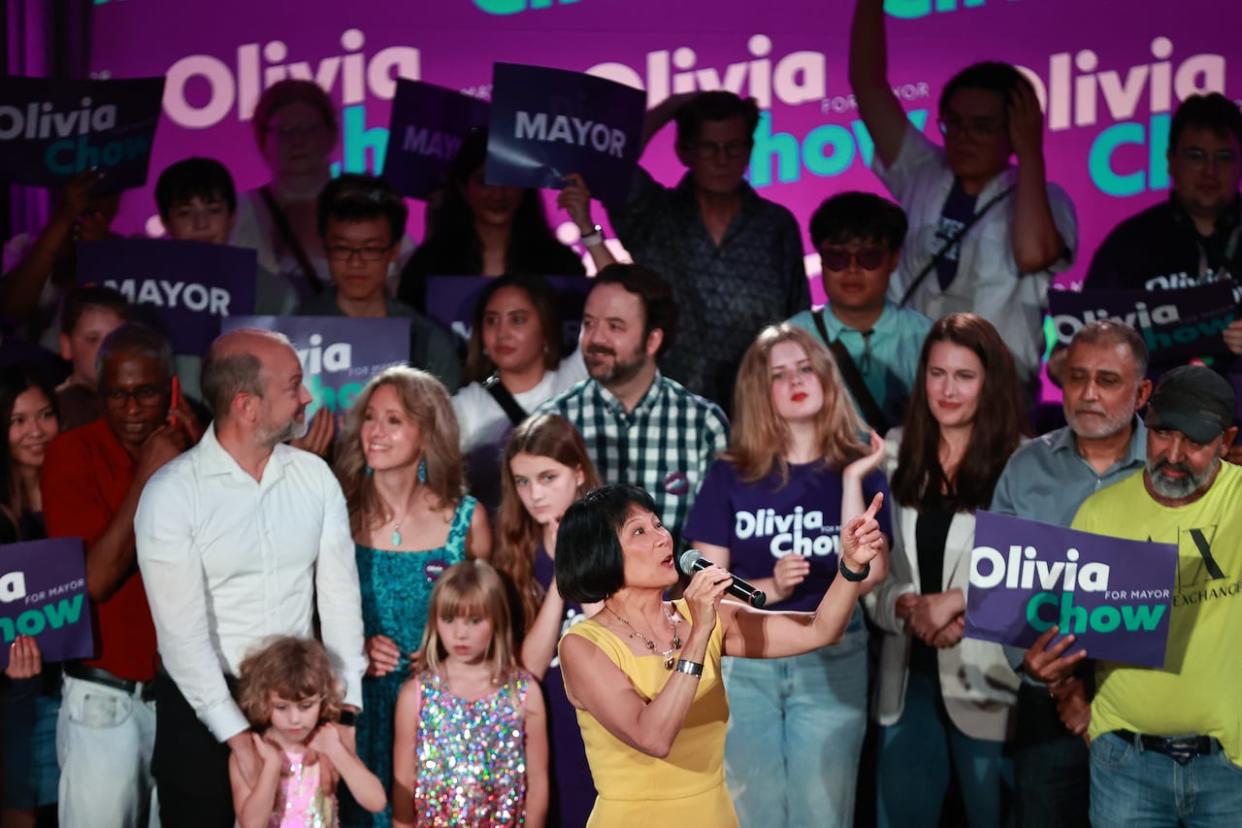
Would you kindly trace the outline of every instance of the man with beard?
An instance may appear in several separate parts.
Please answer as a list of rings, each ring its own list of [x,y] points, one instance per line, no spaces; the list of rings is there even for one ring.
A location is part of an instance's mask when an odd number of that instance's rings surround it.
[[[1095,668],[1096,693],[1089,710],[1091,824],[1098,827],[1146,825],[1236,826],[1242,801],[1242,710],[1237,694],[1242,680],[1242,651],[1235,640],[1242,623],[1242,468],[1221,460],[1236,438],[1235,395],[1229,383],[1205,366],[1183,366],[1166,373],[1153,393],[1147,416],[1147,458],[1144,471],[1088,498],[1074,518],[1073,529],[1122,538],[1176,544],[1178,553],[1164,670],[1097,661]],[[1088,691],[1078,679],[1060,679],[1080,707]]]
[[[728,422],[719,407],[659,373],[655,360],[676,339],[677,309],[670,287],[658,273],[639,265],[613,264],[600,271],[584,306],[580,344],[590,378],[544,404],[539,410],[563,415],[577,428],[604,483],[631,483],[651,493],[663,524],[677,537],[709,464],[728,442]]]
[[[296,353],[283,335],[240,329],[215,340],[204,362],[201,387],[217,418],[197,446],[163,467],[145,487],[135,519],[137,553],[153,617],[164,671],[156,679],[157,720],[153,773],[157,781],[162,825],[231,827],[234,819],[228,773],[229,753],[235,755],[243,774],[254,783],[261,765],[247,720],[230,693],[242,656],[270,635],[313,636],[316,608],[324,642],[345,683],[347,709],[340,718],[352,737],[352,715],[361,704],[361,678],[365,668],[359,585],[345,501],[335,477],[320,457],[282,444],[305,430],[305,407],[310,401]]]
[[[996,486],[990,511],[1068,527],[1085,498],[1144,467],[1147,432],[1135,415],[1151,394],[1151,382],[1145,379],[1148,355],[1144,342],[1133,328],[1107,320],[1086,325],[1074,337],[1068,350],[1063,406],[1068,425],[1024,444],[1010,458]],[[1007,646],[1010,661],[1024,678],[1019,690],[1014,758],[1018,826],[1087,826],[1089,786],[1088,753],[1081,739],[1062,724],[1055,702],[1038,676],[1050,663],[1055,670],[1068,672],[1083,656],[1079,653],[1060,659],[1073,636],[1045,651],[1056,631],[1053,627],[1026,652]]]

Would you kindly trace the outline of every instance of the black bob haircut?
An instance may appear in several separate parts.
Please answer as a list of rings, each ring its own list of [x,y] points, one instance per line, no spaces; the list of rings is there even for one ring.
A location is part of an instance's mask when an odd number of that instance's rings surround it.
[[[174,206],[198,197],[206,201],[217,199],[224,201],[230,213],[235,213],[237,205],[236,192],[233,179],[227,168],[217,160],[211,158],[193,157],[175,163],[164,169],[158,179],[155,190],[155,197],[161,219],[166,221]]]
[[[632,505],[657,514],[656,504],[643,488],[625,484],[603,486],[590,492],[570,506],[562,519],[557,534],[555,561],[555,577],[558,590],[568,600],[582,604],[602,601],[624,587],[624,559],[618,534]]]
[[[387,181],[373,176],[346,173],[332,180],[323,188],[318,201],[318,230],[321,238],[326,238],[329,221],[356,222],[382,218],[387,220],[390,230],[390,244],[400,244],[408,215],[408,210],[401,196]]]
[[[881,244],[890,252],[901,250],[909,226],[906,215],[900,206],[875,194],[862,192],[846,192],[830,197],[815,210],[810,222],[810,235],[816,250],[825,243],[846,244],[855,241]]]

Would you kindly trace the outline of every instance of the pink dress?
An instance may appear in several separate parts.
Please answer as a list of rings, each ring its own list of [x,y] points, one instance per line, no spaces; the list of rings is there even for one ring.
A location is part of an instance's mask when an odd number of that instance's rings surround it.
[[[323,762],[304,763],[305,753],[284,752],[288,763],[282,776],[269,828],[334,828],[338,826],[335,794],[323,790],[320,773]]]

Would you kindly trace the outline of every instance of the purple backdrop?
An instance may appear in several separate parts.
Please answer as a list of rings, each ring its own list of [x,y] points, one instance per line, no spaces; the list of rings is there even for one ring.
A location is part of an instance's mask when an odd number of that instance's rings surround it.
[[[165,108],[152,161],[154,175],[169,163],[192,154],[216,156],[230,166],[243,190],[261,184],[267,176],[253,145],[250,113],[262,87],[290,73],[317,79],[344,107],[342,144],[337,157],[347,170],[373,169],[385,146],[395,74],[487,96],[493,60],[590,71],[647,88],[649,105],[675,91],[723,86],[755,95],[767,112],[757,137],[750,178],[762,194],[790,206],[803,226],[819,200],[842,189],[880,189],[863,161],[870,156],[845,77],[851,0],[787,0],[777,3],[640,0],[441,0],[423,3],[317,3],[292,19],[284,6],[232,0],[172,4],[143,0],[100,0],[94,8],[93,70],[116,78],[168,74]],[[1227,56],[1236,56],[1242,5],[1211,0],[1125,4],[1071,0],[889,0],[890,77],[910,111],[934,112],[939,89],[951,72],[968,62],[988,58],[1009,60],[1032,70],[1049,103],[1049,175],[1068,189],[1078,208],[1083,256],[1062,282],[1079,280],[1091,251],[1119,219],[1161,198],[1167,183],[1162,150],[1169,112],[1186,93],[1214,88],[1236,96],[1242,81],[1242,61],[1227,66]],[[680,175],[668,130],[655,141],[643,161],[661,180],[673,182]],[[126,197],[119,228],[140,231],[156,213],[149,187]],[[421,237],[422,207],[416,204],[410,222],[415,239]],[[555,216],[567,241],[578,235],[561,213]]]

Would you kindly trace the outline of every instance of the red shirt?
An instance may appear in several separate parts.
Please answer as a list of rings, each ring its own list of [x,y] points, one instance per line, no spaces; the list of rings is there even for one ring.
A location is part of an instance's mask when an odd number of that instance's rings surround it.
[[[104,533],[119,510],[134,480],[136,463],[112,433],[105,419],[101,418],[80,427],[62,433],[49,445],[42,472],[43,511],[48,537],[81,537],[87,548]],[[104,669],[121,678],[142,681],[154,679],[157,663],[155,630],[139,570],[136,562],[119,587],[105,601],[91,602],[96,658],[83,663]]]

